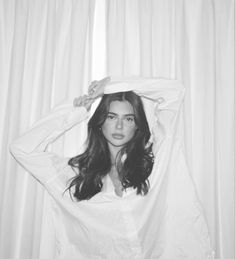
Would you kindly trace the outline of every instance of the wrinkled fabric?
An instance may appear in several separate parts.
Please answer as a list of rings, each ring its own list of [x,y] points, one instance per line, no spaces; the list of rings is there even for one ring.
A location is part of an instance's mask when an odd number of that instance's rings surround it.
[[[105,94],[131,90],[140,95],[143,101],[147,100],[154,104],[154,110],[146,110],[148,121],[151,126],[153,149],[155,160],[152,172],[149,177],[150,187],[149,193],[145,196],[137,195],[136,190],[130,187],[125,190],[122,197],[116,195],[109,175],[103,178],[103,190],[88,200],[77,202],[71,199],[68,191],[64,192],[68,185],[69,180],[76,174],[68,164],[69,158],[60,157],[54,153],[48,152],[48,145],[52,143],[60,136],[77,124],[87,119],[90,115],[84,107],[73,107],[72,102],[66,102],[53,109],[50,114],[33,125],[31,129],[12,143],[10,149],[16,160],[40,182],[50,194],[53,211],[57,248],[57,258],[62,259],[176,259],[214,259],[214,252],[212,248],[208,229],[185,158],[180,131],[179,117],[185,94],[185,89],[180,81],[164,79],[131,77],[129,78],[113,78],[105,89]]]

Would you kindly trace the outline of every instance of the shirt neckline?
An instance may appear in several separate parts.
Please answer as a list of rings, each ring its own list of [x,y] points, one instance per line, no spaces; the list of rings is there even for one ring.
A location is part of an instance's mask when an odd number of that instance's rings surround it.
[[[102,179],[103,185],[101,192],[105,193],[109,193],[121,199],[122,199],[129,193],[133,191],[134,191],[133,187],[129,187],[125,189],[124,188],[123,194],[122,196],[118,196],[115,192],[115,187],[113,183],[109,174],[108,174]]]

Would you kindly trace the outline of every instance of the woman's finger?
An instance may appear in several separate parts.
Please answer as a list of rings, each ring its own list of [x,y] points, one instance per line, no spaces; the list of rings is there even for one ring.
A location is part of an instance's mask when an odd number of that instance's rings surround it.
[[[92,89],[96,84],[97,86],[98,81],[94,80],[96,81],[92,81],[88,88],[88,89]]]
[[[81,105],[81,101],[82,97],[81,96],[76,98],[75,98],[73,102],[73,106],[76,107]]]
[[[95,80],[91,82],[91,85],[97,84],[97,82],[99,81]]]
[[[98,81],[97,80],[91,81],[93,82],[89,85],[88,90],[89,97],[92,99],[95,99],[103,94],[104,86],[110,81],[110,77],[106,77]]]
[[[110,77],[106,77],[98,81],[96,80],[91,82],[91,84],[90,84],[88,89],[90,89],[88,90],[94,89],[99,86],[105,84],[110,81]]]
[[[106,77],[101,80],[97,82],[99,82],[99,84],[105,84],[109,82],[111,78],[110,77]]]

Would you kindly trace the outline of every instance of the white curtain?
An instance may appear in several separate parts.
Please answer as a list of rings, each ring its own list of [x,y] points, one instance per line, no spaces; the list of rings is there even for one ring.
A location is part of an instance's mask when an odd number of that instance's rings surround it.
[[[127,0],[65,0],[0,0],[0,138],[1,142],[0,183],[0,259],[53,259],[55,247],[48,196],[37,182],[15,163],[8,150],[8,143],[27,129],[35,121],[44,115],[57,103],[66,98],[72,98],[86,92],[89,81],[108,75],[139,75],[182,79],[186,87],[186,94],[183,111],[185,148],[188,163],[208,222],[217,259],[234,259],[234,253],[234,36],[234,0]],[[77,134],[81,129],[75,128],[53,146],[53,150],[61,154],[75,155],[83,137]]]
[[[39,184],[19,166],[15,162],[9,153],[8,146],[9,142],[24,132],[34,122],[44,115],[56,104],[66,98],[72,98],[86,92],[88,83],[91,79],[92,68],[91,63],[93,21],[95,1],[91,0],[0,0],[0,121],[1,156],[0,167],[0,207],[1,211],[0,226],[0,259],[53,259],[55,247],[48,196]],[[67,154],[70,139],[74,136],[73,142],[80,140],[74,129],[66,139],[53,146],[54,149]],[[74,146],[68,152],[74,153],[76,146]]]
[[[196,185],[201,202],[204,208],[216,253],[216,259],[234,259],[234,111],[234,1],[213,0],[147,0],[143,1],[131,0],[126,1],[110,0],[107,4],[107,69],[109,75],[139,75],[182,79],[186,88],[186,94],[184,106],[184,128],[185,152],[192,176]]]

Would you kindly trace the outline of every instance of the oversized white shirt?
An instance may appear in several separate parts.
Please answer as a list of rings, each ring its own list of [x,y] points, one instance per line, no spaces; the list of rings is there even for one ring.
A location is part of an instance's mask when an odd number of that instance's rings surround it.
[[[125,190],[122,197],[116,195],[113,184],[109,175],[104,177],[102,190],[90,199],[78,202],[72,200],[68,191],[63,194],[64,190],[68,187],[68,180],[76,174],[68,164],[69,158],[60,157],[53,153],[47,151],[48,145],[54,142],[57,138],[77,124],[88,118],[89,112],[83,107],[73,107],[72,103],[65,103],[53,109],[49,115],[35,123],[32,128],[10,145],[10,150],[20,164],[41,182],[50,195],[52,203],[58,249],[56,258],[61,259],[193,259],[214,259],[214,252],[211,247],[208,229],[189,171],[184,155],[181,136],[179,132],[179,115],[184,97],[185,89],[179,81],[175,80],[148,78],[137,78],[112,79],[105,89],[105,94],[132,90],[144,99],[149,99],[155,102],[154,121],[149,121],[152,133],[153,149],[155,160],[152,172],[149,177],[150,189],[146,196],[136,195],[136,191],[131,186]]]

